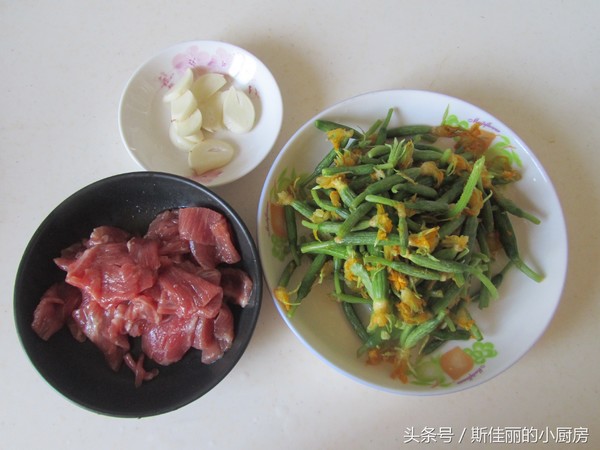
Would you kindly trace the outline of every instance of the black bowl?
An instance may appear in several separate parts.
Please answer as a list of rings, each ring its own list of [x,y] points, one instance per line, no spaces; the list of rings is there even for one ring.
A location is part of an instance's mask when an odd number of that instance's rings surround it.
[[[14,313],[17,331],[23,346],[33,364],[50,385],[67,398],[87,409],[103,414],[121,417],[142,417],[165,413],[181,407],[201,397],[219,383],[234,367],[246,349],[258,319],[262,294],[262,272],[258,253],[252,237],[242,220],[228,204],[208,189],[188,179],[173,175],[153,172],[136,172],[111,177],[94,183],[80,190],[61,203],[43,222],[34,234],[25,251],[17,273],[14,294]],[[254,282],[250,304],[244,308],[232,307],[235,323],[235,338],[231,349],[219,360],[209,365],[201,363],[201,352],[192,348],[180,362],[161,368],[158,377],[135,388],[132,370],[123,365],[119,372],[111,371],[99,350],[89,341],[78,343],[65,327],[46,342],[35,334],[31,326],[34,311],[46,289],[66,275],[52,263],[62,249],[89,235],[93,228],[102,225],[113,225],[134,233],[144,234],[153,218],[162,211],[187,206],[203,206],[211,208],[225,215],[233,228],[234,241],[242,257],[238,266],[246,271]]]

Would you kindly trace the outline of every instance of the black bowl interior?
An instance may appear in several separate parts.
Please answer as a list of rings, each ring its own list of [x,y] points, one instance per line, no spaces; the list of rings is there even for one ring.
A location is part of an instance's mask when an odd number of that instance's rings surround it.
[[[202,396],[222,380],[236,364],[246,348],[258,319],[262,294],[262,273],[258,253],[251,235],[243,222],[231,207],[208,189],[190,180],[173,175],[153,172],[136,172],[111,177],[87,186],[64,201],[46,218],[34,234],[25,251],[17,273],[14,294],[14,311],[16,327],[23,346],[36,369],[54,388],[66,397],[87,409],[104,414],[123,417],[142,417],[160,414],[177,409]],[[46,289],[53,283],[64,278],[64,273],[54,265],[53,260],[62,249],[90,234],[93,228],[102,225],[114,225],[133,233],[143,234],[154,217],[164,210],[187,206],[206,206],[224,214],[231,223],[237,247],[242,257],[238,266],[249,274],[254,284],[251,303],[245,308],[233,307],[236,335],[232,348],[218,361],[210,365],[201,364],[201,352],[193,349],[180,361],[167,367],[159,366],[160,373],[158,377],[138,388],[134,387],[133,373],[124,365],[117,374],[108,367],[102,354],[89,341],[81,343],[74,340],[67,329],[63,329],[45,342],[34,333],[31,327],[33,312]],[[147,358],[145,366],[152,367]]]

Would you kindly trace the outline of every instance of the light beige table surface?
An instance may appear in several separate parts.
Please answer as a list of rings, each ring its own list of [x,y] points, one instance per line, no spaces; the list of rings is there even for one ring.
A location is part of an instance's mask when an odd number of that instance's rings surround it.
[[[0,1],[1,104],[0,115],[0,290],[0,448],[63,448],[68,449],[183,448],[389,449],[418,447],[417,442],[406,442],[411,429],[423,447],[458,448],[479,446],[478,431],[494,429],[497,440],[506,440],[511,426],[550,436],[540,447],[579,448],[585,444],[556,443],[575,429],[584,429],[589,448],[600,447],[599,346],[600,286],[598,282],[600,198],[600,1],[581,1],[298,1],[19,1]],[[535,153],[553,180],[565,213],[569,236],[569,269],[561,303],[547,331],[526,356],[495,379],[473,389],[446,396],[422,397],[394,396],[354,383],[320,361],[295,338],[278,314],[266,289],[258,327],[244,357],[225,380],[200,400],[170,414],[141,420],[116,419],[89,413],[61,397],[36,373],[20,346],[13,322],[12,291],[18,263],[29,238],[42,220],[64,198],[89,183],[114,174],[140,170],[124,149],[117,125],[117,107],[124,86],[135,69],[153,54],[175,43],[196,39],[224,40],[247,49],[265,62],[280,84],[284,105],[283,127],[274,148],[259,168],[235,183],[214,189],[235,207],[255,234],[257,205],[263,182],[274,158],[295,130],[319,111],[345,98],[374,90],[401,88],[432,90],[465,99],[492,113],[515,131]],[[441,430],[455,434],[452,443],[442,442]]]

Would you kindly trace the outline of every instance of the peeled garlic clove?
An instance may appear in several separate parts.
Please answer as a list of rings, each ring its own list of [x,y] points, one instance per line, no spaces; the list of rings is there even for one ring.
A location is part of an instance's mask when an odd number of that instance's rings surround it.
[[[189,90],[192,85],[194,77],[193,73],[191,68],[187,68],[183,75],[165,95],[164,94],[163,101],[169,103],[170,102],[182,95],[185,91]]]
[[[233,87],[231,87],[225,94],[223,105],[223,123],[228,129],[236,133],[244,133],[250,131],[254,125],[255,117],[255,112],[253,104],[249,97],[243,92]]]
[[[190,116],[198,107],[196,99],[190,90],[186,90],[183,94],[178,97],[171,102],[171,115],[172,119],[177,120],[182,120]]]
[[[199,175],[214,169],[222,167],[231,161],[234,155],[234,149],[229,143],[221,140],[213,139],[207,139],[193,147],[189,154],[188,159],[189,166],[193,169],[196,174]]]
[[[181,137],[185,137],[196,133],[201,130],[202,124],[202,115],[199,109],[195,109],[193,113],[188,117],[182,120],[177,120],[173,121],[175,128],[176,133]]]
[[[189,152],[195,146],[203,140],[204,136],[201,130],[200,130],[194,134],[183,137],[178,135],[177,132],[175,122],[172,122],[169,131],[169,136],[171,141],[175,147],[183,151]]]
[[[208,131],[213,132],[217,131],[223,128],[223,97],[225,93],[217,92],[211,96],[204,102],[199,105],[199,109],[202,111],[203,121],[202,128]]]
[[[227,82],[225,78],[222,74],[214,73],[208,73],[201,76],[194,81],[192,85],[191,90],[199,103],[201,103],[220,90]]]

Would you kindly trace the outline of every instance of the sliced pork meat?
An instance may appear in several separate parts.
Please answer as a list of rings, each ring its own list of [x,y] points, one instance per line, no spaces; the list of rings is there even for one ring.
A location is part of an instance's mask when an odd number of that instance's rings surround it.
[[[222,304],[215,318],[199,317],[197,322],[192,345],[193,347],[202,351],[201,359],[203,363],[208,364],[215,362],[223,356],[225,352],[231,348],[234,338],[234,318],[232,312],[226,304]]]
[[[171,315],[157,324],[147,326],[142,336],[142,350],[146,355],[159,364],[164,365],[169,365],[180,360],[185,354],[191,348],[195,333],[197,317],[182,318],[175,315]]]
[[[189,317],[208,305],[214,299],[221,303],[223,292],[221,287],[213,284],[201,277],[182,269],[176,265],[172,265],[161,271],[158,277],[158,285],[161,290],[158,309],[161,314],[175,314],[181,317]]]
[[[111,243],[126,243],[129,239],[131,235],[127,232],[119,228],[111,226],[101,226],[94,229],[91,234],[89,238],[85,243],[86,247],[92,247],[95,245]]]
[[[136,264],[154,271],[158,270],[161,265],[161,261],[159,253],[160,246],[160,242],[156,240],[134,237],[127,242],[127,248],[131,257]]]
[[[215,320],[212,318],[207,318],[199,317],[197,323],[192,346],[197,349],[202,351],[201,358],[202,363],[206,364],[210,364],[218,360],[223,356],[223,352],[219,343],[215,336]]]
[[[58,267],[66,272],[69,268],[70,264],[77,260],[86,249],[85,241],[83,239],[82,241],[75,243],[61,251],[61,256],[54,259],[54,262]]]
[[[205,267],[212,268],[221,263],[232,264],[239,262],[241,258],[233,242],[231,228],[225,217],[221,214],[208,208],[198,207],[188,207],[180,210],[179,217],[179,232],[182,238],[194,243],[198,248],[194,254],[200,264]],[[210,261],[207,259],[198,260],[197,254],[201,251],[208,251],[207,247],[212,247],[213,255]]]
[[[151,223],[145,237],[159,241],[161,245],[160,250],[160,255],[172,255],[189,253],[189,242],[180,236],[179,229],[179,210],[168,210],[159,214]]]
[[[79,306],[82,297],[80,290],[64,282],[60,282],[53,285],[44,293],[40,302],[34,312],[32,328],[42,339],[47,340],[70,321],[73,310]]]
[[[84,299],[80,307],[73,312],[73,318],[86,337],[96,345],[102,352],[108,364],[114,371],[118,371],[121,365],[124,355],[130,350],[130,344],[127,336],[122,334],[115,333],[115,328],[111,326],[115,311],[115,307],[105,309],[98,303],[90,299]]]
[[[243,307],[247,306],[250,300],[253,284],[251,279],[246,272],[240,269],[232,267],[225,267],[220,270],[221,276],[220,286],[222,287],[224,300],[231,303]]]
[[[127,366],[131,369],[134,374],[135,378],[135,386],[137,387],[141,386],[144,381],[149,381],[156,377],[159,372],[156,368],[149,371],[145,370],[143,365],[145,357],[144,353],[140,355],[137,361],[131,353],[127,353],[124,357],[124,361]]]
[[[214,333],[216,340],[217,340],[222,351],[225,352],[231,348],[234,337],[234,319],[231,311],[227,304],[223,304],[214,322]]]
[[[106,307],[116,303],[129,300],[145,289],[150,288],[156,281],[156,270],[137,264],[129,252],[126,243],[109,243],[96,245],[86,250],[76,261],[69,265],[69,269],[66,276],[66,282],[87,292],[97,301]]]
[[[117,227],[103,226],[95,228],[90,236],[64,249],[53,262],[66,273],[65,280],[50,287],[42,297],[34,313],[32,328],[45,341],[66,325],[76,340],[81,341],[88,339],[98,347],[113,370],[119,370],[123,362],[134,372],[136,386],[157,376],[158,370],[144,370],[145,356],[162,365],[169,365],[178,361],[192,348],[200,350],[202,363],[209,364],[219,360],[232,345],[234,338],[234,316],[230,306],[243,307],[248,304],[252,289],[252,280],[243,270],[227,266],[240,261],[240,256],[233,243],[230,226],[224,216],[207,208],[193,207],[162,212],[153,220],[145,236],[133,236]],[[132,339],[140,339],[143,354],[135,356],[131,350]]]

